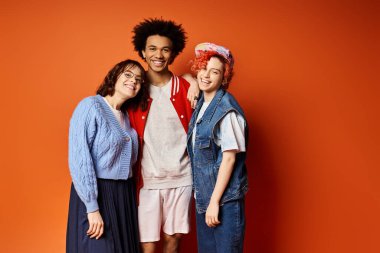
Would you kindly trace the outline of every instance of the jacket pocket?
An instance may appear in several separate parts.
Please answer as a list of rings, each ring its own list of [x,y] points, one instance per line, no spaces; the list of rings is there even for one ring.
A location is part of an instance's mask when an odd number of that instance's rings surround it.
[[[203,140],[199,140],[198,144],[198,148],[201,149],[211,148],[210,147],[210,139],[207,139]]]
[[[194,156],[194,160],[197,166],[201,165],[213,163],[214,159],[214,156],[212,148],[211,139],[197,139],[195,143]]]

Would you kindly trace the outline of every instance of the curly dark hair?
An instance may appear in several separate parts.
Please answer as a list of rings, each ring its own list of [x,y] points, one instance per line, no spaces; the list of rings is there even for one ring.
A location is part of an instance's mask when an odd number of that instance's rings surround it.
[[[101,84],[97,90],[96,94],[100,95],[104,97],[108,95],[113,96],[115,92],[115,85],[119,77],[125,70],[130,69],[137,66],[140,70],[142,75],[142,79],[141,88],[137,95],[133,98],[129,99],[123,103],[121,107],[121,111],[125,112],[127,107],[132,107],[135,111],[139,106],[144,111],[146,110],[148,105],[149,91],[149,86],[146,81],[146,74],[145,70],[139,62],[132,60],[128,59],[118,63],[109,71]]]
[[[143,59],[142,50],[144,50],[146,46],[146,42],[148,37],[154,35],[158,35],[166,37],[170,39],[173,45],[172,52],[172,58],[170,63],[172,63],[177,56],[181,53],[185,46],[187,40],[186,33],[183,28],[181,24],[176,24],[174,21],[155,18],[151,18],[149,19],[144,19],[144,21],[135,26],[133,30],[134,35],[132,41],[135,51],[137,51],[140,57]]]

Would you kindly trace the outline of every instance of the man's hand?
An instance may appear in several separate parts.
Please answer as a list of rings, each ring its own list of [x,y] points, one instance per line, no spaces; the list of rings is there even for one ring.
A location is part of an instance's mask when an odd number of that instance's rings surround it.
[[[199,97],[199,88],[197,79],[196,79],[188,73],[187,73],[182,76],[185,80],[189,82],[190,86],[187,95],[187,99],[190,101],[192,109],[193,108],[195,108],[197,101]]]

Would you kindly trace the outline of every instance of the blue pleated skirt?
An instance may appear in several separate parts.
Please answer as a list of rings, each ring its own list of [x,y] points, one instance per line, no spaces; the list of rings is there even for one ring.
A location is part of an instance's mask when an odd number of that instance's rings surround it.
[[[73,185],[71,187],[68,221],[66,240],[66,253],[140,253],[138,225],[137,206],[134,181],[132,179],[122,180],[97,179],[98,185],[98,201],[100,213],[104,222],[104,233],[98,240],[89,238],[86,233],[89,227],[87,218],[86,207],[80,199]]]

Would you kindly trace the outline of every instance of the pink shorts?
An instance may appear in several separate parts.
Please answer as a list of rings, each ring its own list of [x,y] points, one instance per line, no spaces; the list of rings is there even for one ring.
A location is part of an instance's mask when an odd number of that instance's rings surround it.
[[[139,220],[140,242],[153,242],[161,240],[160,239],[161,226],[164,233],[170,235],[181,233],[185,234],[189,233],[190,227],[189,213],[192,194],[192,186],[181,187],[168,189],[140,189],[138,213]]]

